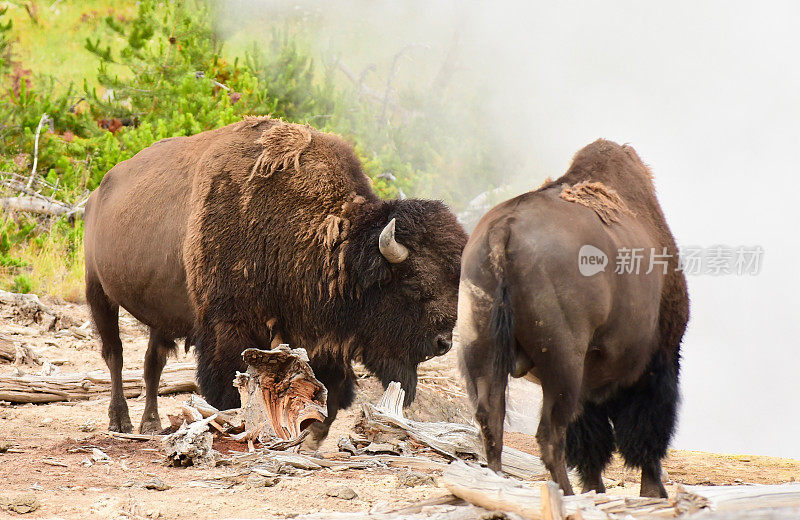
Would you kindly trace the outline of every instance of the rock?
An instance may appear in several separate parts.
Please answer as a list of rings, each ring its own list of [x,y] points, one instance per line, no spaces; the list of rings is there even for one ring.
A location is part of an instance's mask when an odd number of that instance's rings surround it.
[[[348,437],[340,437],[338,441],[337,446],[341,452],[346,452],[352,454],[357,454],[358,451],[351,441]]]
[[[247,479],[246,484],[248,488],[256,488],[271,487],[277,484],[281,480],[277,477],[272,477],[257,475],[250,475]]]
[[[345,500],[352,500],[358,496],[355,491],[350,488],[346,486],[336,486],[328,489],[325,494],[328,496],[338,498]]]
[[[52,423],[53,422],[53,418],[51,417],[47,417],[41,421],[41,426],[46,426]]]
[[[2,440],[0,440],[0,453],[4,453],[8,451],[12,446],[12,443],[8,441]]]
[[[143,483],[143,487],[146,489],[161,491],[167,490],[171,488],[170,486],[157,477],[155,477]]]
[[[97,462],[110,462],[110,457],[105,453],[101,450],[97,448],[92,448],[91,457],[92,461]]]
[[[399,475],[397,479],[397,487],[412,487],[429,485],[431,486],[435,485],[435,480],[433,476],[413,471],[409,471]]]
[[[79,431],[84,432],[91,432],[95,430],[96,428],[96,421],[92,419],[87,419],[85,422],[78,427]]]
[[[10,499],[4,506],[10,511],[20,514],[25,514],[33,512],[40,508],[40,503],[34,494],[26,494]]]

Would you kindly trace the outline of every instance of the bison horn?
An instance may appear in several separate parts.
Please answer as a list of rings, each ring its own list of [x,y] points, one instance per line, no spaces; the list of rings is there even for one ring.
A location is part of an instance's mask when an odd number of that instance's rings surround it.
[[[401,263],[409,256],[409,250],[395,239],[395,227],[396,223],[394,217],[385,227],[382,231],[379,238],[379,249],[382,255],[391,263]]]

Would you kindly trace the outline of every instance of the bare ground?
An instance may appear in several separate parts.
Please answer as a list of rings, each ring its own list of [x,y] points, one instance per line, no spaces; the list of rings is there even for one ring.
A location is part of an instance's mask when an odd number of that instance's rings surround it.
[[[435,482],[407,488],[398,484],[403,468],[340,471],[322,470],[284,477],[273,487],[252,487],[245,481],[225,490],[197,486],[200,480],[234,475],[236,470],[222,466],[212,469],[166,467],[159,443],[112,439],[106,435],[108,397],[89,401],[40,405],[0,405],[0,449],[11,447],[0,455],[0,508],[10,500],[33,494],[40,508],[27,516],[35,518],[218,518],[292,517],[298,514],[325,511],[362,511],[403,507],[449,493]],[[664,465],[670,479],[670,493],[680,484],[781,483],[800,479],[800,461],[756,456],[724,455],[672,450]],[[79,328],[89,319],[85,306],[46,301],[47,305],[70,318],[71,327],[55,332],[43,332],[38,326],[12,316],[8,308],[0,310],[0,333],[14,341],[31,345],[45,359],[57,364],[62,372],[78,372],[105,367],[96,341]],[[418,398],[407,414],[419,420],[470,421],[469,407],[457,375],[454,353],[422,365]],[[125,349],[125,368],[141,368],[147,342],[146,329],[128,315],[121,316],[121,331]],[[618,457],[604,476],[610,492],[628,495],[638,493],[638,473],[625,468]],[[358,418],[358,405],[341,413],[320,451],[336,452],[338,438],[349,433]],[[359,382],[358,402],[378,400],[382,388],[374,378],[364,375]],[[533,436],[507,432],[506,444],[534,454],[539,451]],[[160,397],[159,401],[162,424],[167,425],[166,414],[176,414],[186,395]],[[344,485],[353,489],[358,497],[348,500],[326,496],[327,489]],[[128,400],[133,424],[137,424],[145,404],[141,398]],[[90,448],[99,447],[111,460],[93,462]],[[156,477],[169,486],[166,490],[146,489]],[[7,374],[14,367],[0,364],[0,373]],[[179,360],[189,360],[192,354],[178,353]],[[25,366],[21,369],[34,373],[40,368]],[[7,509],[0,509],[0,514],[16,515]]]

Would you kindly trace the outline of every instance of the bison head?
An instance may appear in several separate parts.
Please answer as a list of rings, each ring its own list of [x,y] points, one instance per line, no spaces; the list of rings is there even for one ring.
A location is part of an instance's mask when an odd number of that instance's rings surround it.
[[[460,258],[467,236],[453,214],[440,201],[396,200],[382,203],[364,211],[354,226],[355,232],[347,253],[348,272],[357,293],[359,312],[352,316],[355,342],[361,347],[362,361],[368,369],[379,377],[385,386],[392,381],[399,381],[406,392],[405,405],[411,404],[415,396],[418,364],[432,357],[445,354],[451,347],[453,329],[456,321]]]

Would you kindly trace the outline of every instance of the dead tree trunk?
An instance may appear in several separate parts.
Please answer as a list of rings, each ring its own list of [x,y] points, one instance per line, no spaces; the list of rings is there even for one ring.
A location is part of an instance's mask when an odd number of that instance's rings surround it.
[[[290,349],[288,345],[283,344],[272,350],[246,349],[241,356],[248,365],[247,373],[237,373],[234,384],[239,390],[241,398],[241,414],[249,440],[259,440],[264,443],[268,443],[276,439],[300,441],[302,432],[311,424],[317,421],[323,421],[327,416],[327,389],[316,379],[308,362],[308,357],[305,349]]]

